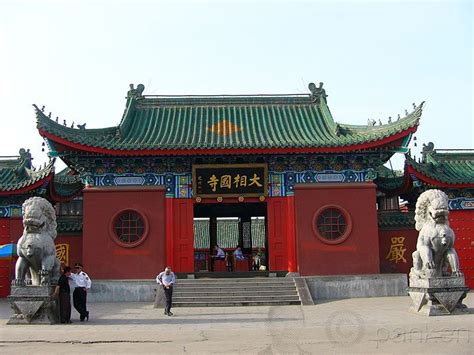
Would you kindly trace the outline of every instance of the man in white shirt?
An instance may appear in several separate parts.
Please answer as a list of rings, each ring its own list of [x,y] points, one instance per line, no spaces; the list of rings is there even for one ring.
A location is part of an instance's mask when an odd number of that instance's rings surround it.
[[[164,271],[159,274],[156,278],[157,283],[162,286],[165,294],[166,301],[164,313],[166,315],[171,316],[174,314],[171,312],[172,302],[172,298],[173,288],[176,281],[175,274],[171,271],[171,267],[167,266]]]
[[[91,288],[91,280],[87,274],[83,270],[83,265],[80,263],[76,263],[74,268],[75,272],[71,274],[71,278],[73,281],[74,286],[73,297],[73,303],[74,307],[80,315],[80,321],[89,320],[89,311],[87,311],[87,290]]]

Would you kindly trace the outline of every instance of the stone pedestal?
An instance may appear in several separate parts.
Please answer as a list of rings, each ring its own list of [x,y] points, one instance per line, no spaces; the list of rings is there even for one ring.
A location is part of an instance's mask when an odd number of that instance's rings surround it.
[[[166,299],[163,287],[159,285],[158,284],[156,290],[155,295],[154,308],[164,308],[166,301]]]
[[[52,324],[59,323],[59,305],[57,300],[51,296],[53,295],[54,287],[50,286],[28,286],[18,287],[12,286],[11,291],[11,295],[7,297],[13,310],[13,314],[8,321],[7,324]]]
[[[465,286],[464,276],[441,277],[423,278],[410,274],[409,285],[408,291],[412,301],[409,311],[415,313],[431,316],[456,314],[465,312],[466,306],[462,304],[462,300],[465,298],[469,288]]]

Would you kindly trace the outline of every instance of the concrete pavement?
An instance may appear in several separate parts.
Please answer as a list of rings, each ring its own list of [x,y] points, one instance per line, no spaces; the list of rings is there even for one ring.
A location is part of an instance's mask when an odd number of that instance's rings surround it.
[[[39,326],[35,325],[21,326],[5,324],[10,314],[9,304],[4,300],[0,301],[0,351],[4,354],[46,353],[244,353],[274,354],[359,353],[441,353],[473,354],[474,350],[474,295],[472,291],[465,300],[470,312],[464,315],[429,317],[408,313],[410,297],[360,298],[324,301],[312,306],[275,306],[196,308],[176,308],[174,317],[163,316],[163,309],[153,309],[151,303],[89,303],[91,318],[89,322],[78,322],[78,313],[73,310],[73,325]]]

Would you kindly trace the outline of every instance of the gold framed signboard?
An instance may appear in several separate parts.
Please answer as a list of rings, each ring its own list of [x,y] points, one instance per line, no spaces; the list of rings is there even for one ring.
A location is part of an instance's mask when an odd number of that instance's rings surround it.
[[[267,164],[256,164],[193,164],[192,171],[193,191],[194,197],[215,197],[219,196],[226,197],[236,197],[240,196],[249,197],[254,197],[267,196],[268,190],[268,169]]]

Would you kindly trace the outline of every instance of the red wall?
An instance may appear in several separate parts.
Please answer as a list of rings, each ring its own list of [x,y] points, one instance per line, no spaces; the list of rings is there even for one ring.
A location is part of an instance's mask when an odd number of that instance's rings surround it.
[[[380,271],[383,273],[404,273],[409,274],[411,268],[413,264],[412,259],[412,254],[416,249],[418,233],[414,228],[408,229],[386,230],[379,230],[379,247],[380,251],[379,255],[380,259]],[[403,258],[396,257],[396,253],[391,252],[391,248],[395,249],[399,248],[395,245],[399,244],[400,238],[403,238],[403,245],[400,249],[405,251],[400,252]],[[392,238],[396,238],[394,241],[394,247],[392,248]]]
[[[165,265],[165,193],[163,188],[89,188],[84,190],[83,197],[84,220],[83,225],[83,259],[84,269],[90,274],[92,279],[137,279],[154,278]],[[135,247],[129,248],[120,246],[113,240],[114,236],[111,227],[114,217],[121,211],[127,209],[136,210],[144,216],[148,225],[148,230],[144,241]]]
[[[78,234],[79,235],[63,235],[59,234],[55,240],[56,246],[63,244],[68,244],[68,250],[67,261],[66,265],[71,267],[74,263],[79,262],[83,260],[82,255],[82,235]]]
[[[23,234],[23,229],[22,218],[18,217],[12,218],[0,218],[0,245],[5,244],[12,243],[16,243]]]
[[[380,264],[381,272],[392,273],[396,272],[409,273],[412,266],[412,254],[416,249],[416,245],[418,234],[413,225],[413,229],[387,230],[379,230],[380,250]],[[470,210],[455,210],[449,212],[449,217],[450,225],[454,232],[456,238],[454,246],[459,258],[461,271],[464,273],[467,287],[474,288],[474,211]],[[399,261],[390,261],[388,256],[390,252],[391,240],[394,237],[404,237],[404,249],[406,249],[404,256],[407,262]]]
[[[379,272],[379,249],[376,204],[376,185],[371,183],[364,183],[360,184],[318,184],[296,185],[295,190],[296,231],[298,270],[301,275],[309,275],[366,274]],[[319,208],[328,205],[336,205],[347,211],[352,221],[352,229],[347,239],[341,243],[332,245],[323,242],[316,236],[312,226],[314,217]]]
[[[22,218],[0,218],[0,245],[8,244],[12,243],[16,243],[21,236],[23,232]],[[15,269],[16,256],[11,257],[13,258],[0,259],[0,297],[7,297],[10,293],[10,289],[11,281],[14,277]]]
[[[474,210],[457,210],[453,211],[450,211],[449,218],[450,225],[454,232],[456,238],[454,246],[457,252],[459,258],[461,271],[464,273],[467,286],[469,286],[472,290],[474,287]]]

